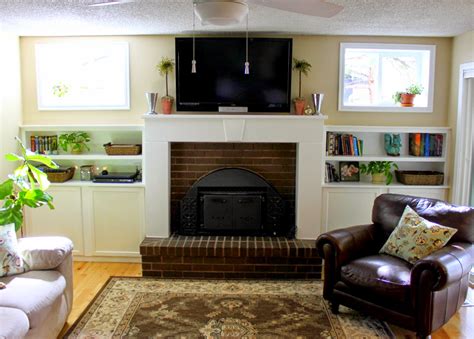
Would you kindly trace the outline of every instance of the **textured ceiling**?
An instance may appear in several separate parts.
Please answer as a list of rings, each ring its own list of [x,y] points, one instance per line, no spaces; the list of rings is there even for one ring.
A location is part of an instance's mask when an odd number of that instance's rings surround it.
[[[345,9],[334,17],[328,19],[297,14],[250,4],[249,30],[253,32],[276,32],[296,34],[423,36],[455,36],[474,29],[474,0],[331,0],[330,2],[343,5]],[[156,34],[172,34],[189,33],[192,26],[192,0],[143,0],[111,6],[90,7],[85,5],[93,0],[0,0],[0,31],[23,36],[115,35]],[[244,25],[230,27],[202,26],[198,24],[196,29],[200,32],[244,31]]]

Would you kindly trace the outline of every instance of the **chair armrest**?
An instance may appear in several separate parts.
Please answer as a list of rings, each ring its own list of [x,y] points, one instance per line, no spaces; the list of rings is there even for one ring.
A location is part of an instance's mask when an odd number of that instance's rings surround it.
[[[349,227],[328,232],[320,235],[316,241],[316,246],[321,257],[325,259],[325,252],[324,247],[327,243],[333,248],[333,252],[336,257],[336,265],[339,266],[352,260],[360,257],[370,255],[375,253],[381,248],[376,240],[376,228],[374,224]]]
[[[413,291],[424,290],[428,290],[429,292],[442,290],[453,283],[457,282],[469,273],[474,263],[474,245],[467,243],[453,243],[445,247],[416,262],[411,271],[411,283]],[[419,286],[421,280],[424,286]]]
[[[72,252],[73,246],[72,241],[64,237],[26,237],[18,240],[19,248],[24,260],[31,270],[41,270],[54,269],[61,265],[61,264]]]

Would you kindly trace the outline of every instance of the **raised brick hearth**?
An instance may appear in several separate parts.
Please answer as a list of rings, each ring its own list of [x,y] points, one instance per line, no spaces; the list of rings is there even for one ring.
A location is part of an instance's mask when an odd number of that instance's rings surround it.
[[[201,177],[216,169],[227,167],[238,167],[248,169],[259,174],[273,185],[286,201],[288,206],[289,220],[295,220],[295,191],[296,169],[296,144],[291,143],[188,143],[171,143],[171,152],[171,227],[173,232],[178,229],[179,219],[179,202],[184,196],[190,187]]]
[[[271,279],[321,279],[321,260],[317,253],[314,240],[302,240],[281,238],[259,237],[217,237],[205,236],[201,237],[183,236],[173,236],[165,239],[156,239],[148,238],[143,241],[140,247],[142,258],[143,275],[164,277],[187,278],[256,279],[260,278]]]

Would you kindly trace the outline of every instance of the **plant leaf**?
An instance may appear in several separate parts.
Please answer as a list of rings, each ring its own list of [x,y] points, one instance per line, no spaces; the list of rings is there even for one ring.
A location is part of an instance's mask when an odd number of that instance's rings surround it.
[[[22,161],[26,160],[24,158],[13,153],[9,153],[5,155],[5,159],[8,161],[14,162],[17,161]]]
[[[26,161],[31,161],[38,162],[45,165],[50,168],[58,168],[59,166],[51,160],[52,159],[46,156],[32,153],[31,152],[31,156],[29,153],[26,157]]]
[[[43,172],[38,169],[32,165],[31,164],[27,164],[28,168],[30,169],[33,176],[38,183],[41,190],[46,190],[49,188],[50,184],[49,180],[47,179],[47,175]]]
[[[13,181],[12,179],[8,179],[0,185],[0,199],[2,200],[11,195],[12,195],[14,186],[13,185]]]

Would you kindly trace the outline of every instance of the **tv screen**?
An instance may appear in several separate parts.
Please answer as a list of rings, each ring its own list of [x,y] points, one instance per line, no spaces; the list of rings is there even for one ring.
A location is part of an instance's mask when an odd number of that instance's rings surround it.
[[[246,48],[246,38],[196,38],[195,45],[196,73],[191,73],[193,43],[191,38],[176,38],[176,67],[177,111],[219,111],[219,107],[247,107],[248,112],[289,112],[291,100],[292,39],[268,38],[250,38],[248,48],[250,67],[250,74],[245,74]]]

